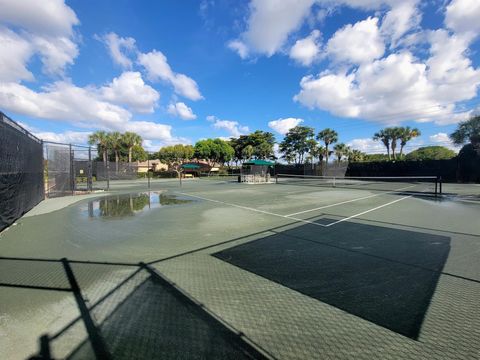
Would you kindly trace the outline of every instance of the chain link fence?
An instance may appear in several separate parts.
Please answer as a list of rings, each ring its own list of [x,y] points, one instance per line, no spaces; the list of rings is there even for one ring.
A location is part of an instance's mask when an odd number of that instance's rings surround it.
[[[0,111],[0,223],[0,231],[10,225],[17,219],[36,205],[44,198],[43,179],[42,141],[33,135]]]

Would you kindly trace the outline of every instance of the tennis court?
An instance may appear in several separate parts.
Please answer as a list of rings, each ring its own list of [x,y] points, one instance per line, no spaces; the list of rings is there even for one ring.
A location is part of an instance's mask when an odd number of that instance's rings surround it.
[[[471,184],[439,184],[435,178],[383,179],[327,179],[285,176],[276,183],[257,185],[240,184],[229,178],[183,180],[182,186],[175,180],[153,180],[147,190],[144,181],[112,181],[110,192],[49,199],[42,202],[0,235],[0,347],[8,359],[43,358],[183,358],[187,356],[200,358],[353,359],[478,359],[480,352],[480,260],[480,186]]]

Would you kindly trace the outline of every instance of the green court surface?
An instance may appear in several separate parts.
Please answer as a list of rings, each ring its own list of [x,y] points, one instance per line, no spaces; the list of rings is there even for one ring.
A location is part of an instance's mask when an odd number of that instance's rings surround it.
[[[148,190],[145,180],[112,182],[110,191],[45,200],[0,235],[0,351],[5,359],[23,359],[41,355],[45,358],[98,359],[167,358],[229,359],[256,358],[300,359],[479,359],[480,352],[480,185],[443,184],[443,196],[434,196],[429,192],[381,191],[377,189],[304,186],[300,183],[250,185],[237,183],[228,178],[185,180],[180,188],[178,180],[154,180]]]

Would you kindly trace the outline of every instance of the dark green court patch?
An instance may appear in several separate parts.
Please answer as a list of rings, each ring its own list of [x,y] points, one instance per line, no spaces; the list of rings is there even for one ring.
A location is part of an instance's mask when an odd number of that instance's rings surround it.
[[[212,255],[220,259],[297,291],[413,339],[417,339],[424,317],[450,249],[450,238],[437,235],[348,222],[343,222],[332,227],[326,228],[310,225],[305,225],[222,251]]]

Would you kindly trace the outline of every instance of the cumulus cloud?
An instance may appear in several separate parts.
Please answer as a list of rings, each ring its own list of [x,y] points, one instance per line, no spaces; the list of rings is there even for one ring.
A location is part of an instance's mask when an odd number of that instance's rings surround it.
[[[385,49],[385,45],[380,33],[378,26],[378,18],[370,17],[365,20],[358,22],[353,25],[349,24],[337,31],[328,42],[326,48],[328,55],[338,62],[346,62],[354,64],[360,64],[380,58],[384,53]]]
[[[130,69],[133,64],[131,59],[126,55],[136,51],[135,39],[128,37],[124,38],[119,36],[115,33],[111,32],[101,37],[96,36],[97,39],[105,43],[106,46],[113,61],[120,66],[125,69]]]
[[[224,130],[228,132],[230,136],[235,137],[245,134],[249,132],[248,126],[244,126],[240,125],[237,121],[227,120],[222,120],[212,115],[207,116],[207,121],[212,122],[212,125],[215,129]]]
[[[176,93],[191,100],[197,100],[204,99],[199,90],[197,83],[191,78],[183,74],[174,72],[168,63],[166,57],[162,52],[155,50],[148,53],[140,53],[138,57],[138,61],[146,70],[148,79],[152,81],[156,81],[160,80],[168,82],[173,86]]]
[[[147,121],[132,121],[132,115],[129,111],[122,107],[103,100],[99,90],[91,87],[81,88],[67,82],[59,81],[45,87],[37,92],[17,83],[0,83],[0,107],[11,112],[29,116],[33,118],[40,118],[65,122],[77,127],[92,129],[99,129],[136,132],[146,139],[157,140],[165,142],[175,141],[171,126]]]
[[[153,113],[158,101],[161,95],[157,91],[150,86],[145,84],[140,73],[138,72],[124,72],[118,77],[113,79],[111,83],[105,86],[100,89],[101,97],[105,100],[114,103],[127,106],[135,112],[144,113]]]
[[[369,119],[388,124],[406,120],[427,121],[435,121],[440,124],[455,123],[464,119],[470,112],[458,112],[454,103],[474,98],[480,83],[480,70],[473,67],[470,60],[466,55],[468,47],[468,38],[453,34],[441,29],[431,32],[428,38],[430,46],[428,59],[420,60],[407,50],[389,55],[383,58],[361,63],[351,71],[325,71],[316,76],[305,76],[300,83],[301,91],[293,98],[308,107],[326,110],[338,116]]]
[[[458,33],[466,33],[471,37],[477,36],[480,32],[480,24],[479,20],[480,16],[480,2],[476,0],[452,0],[446,8],[445,18],[445,22],[448,27]]]
[[[67,82],[59,81],[47,86],[37,92],[19,84],[13,83],[0,83],[0,106],[9,111],[38,118],[65,121],[69,122],[75,125],[86,126],[91,126],[95,125],[104,127],[115,126],[128,121],[131,117],[131,114],[123,108],[98,99],[94,93],[88,89],[79,87]]]
[[[33,49],[30,43],[22,37],[7,28],[0,27],[0,42],[2,45],[2,51],[0,51],[0,81],[33,80],[34,76],[27,68],[26,64],[33,53]]]
[[[32,131],[34,135],[41,139],[45,141],[50,141],[54,142],[72,144],[76,144],[80,145],[88,143],[88,136],[93,132],[87,131],[67,131],[59,133],[52,132],[48,131],[41,131],[35,130],[37,131]]]
[[[271,56],[283,46],[287,39],[290,33],[299,28],[305,18],[309,13],[312,6],[315,0],[252,0],[250,4],[250,13],[247,22],[247,30],[239,36],[240,38],[230,42],[230,48],[237,52],[240,56],[245,57],[251,52]]]
[[[197,118],[197,116],[193,113],[192,109],[182,102],[177,102],[175,103],[169,104],[167,111],[174,116],[179,117],[182,119],[187,120],[193,120]]]
[[[459,146],[454,144],[453,143],[447,133],[440,132],[439,133],[429,136],[429,139],[433,144],[446,147],[455,151],[459,151],[459,149],[463,146]]]
[[[417,7],[417,0],[412,0],[410,1],[400,1],[394,5],[392,9],[386,14],[382,21],[382,24],[380,29],[382,34],[387,37],[392,46],[395,47],[399,39],[408,32],[418,27],[422,18],[421,13]]]
[[[310,35],[305,38],[296,41],[290,50],[289,56],[297,62],[305,66],[311,65],[313,61],[317,58],[320,52],[320,46],[318,43],[320,36],[320,31],[314,29]]]
[[[31,0],[24,0],[20,1],[14,0],[0,0],[0,6],[2,10],[0,13],[0,21],[12,25],[24,28],[28,31],[33,33],[54,36],[59,34],[68,35],[72,35],[72,26],[80,24],[75,12],[71,8],[67,6],[63,0],[45,0],[41,1]]]
[[[280,134],[284,135],[285,134],[292,128],[299,125],[303,122],[303,119],[297,118],[279,118],[281,119],[270,121],[268,124],[269,127],[274,130]]]
[[[11,81],[33,80],[33,76],[27,69],[27,62],[37,53],[43,66],[43,72],[49,75],[63,75],[66,67],[72,64],[78,53],[78,48],[74,40],[73,26],[80,24],[73,10],[61,0],[47,0],[39,2],[32,0],[19,1],[9,0],[0,0],[0,38],[4,47],[0,53],[0,70],[0,79]],[[7,76],[9,70],[13,71]],[[14,60],[17,64],[12,64]],[[15,56],[19,56],[12,60]]]
[[[375,153],[387,153],[386,148],[381,142],[372,140],[371,138],[358,138],[350,141],[346,144],[352,149],[359,150],[368,154]]]

